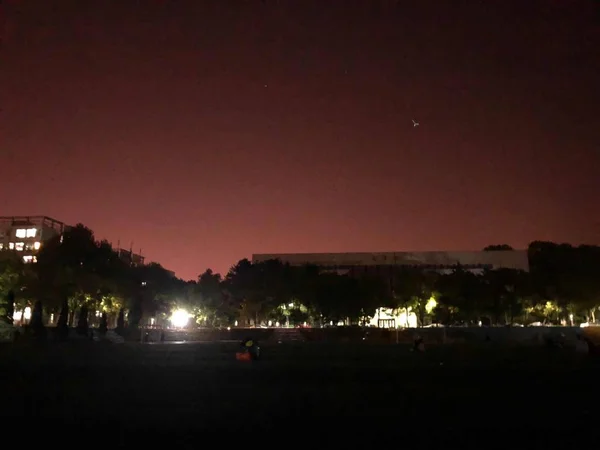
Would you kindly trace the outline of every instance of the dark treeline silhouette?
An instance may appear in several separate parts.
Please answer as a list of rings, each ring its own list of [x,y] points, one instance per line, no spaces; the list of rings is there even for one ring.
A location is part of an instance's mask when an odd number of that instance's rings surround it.
[[[244,258],[235,264],[224,277],[208,269],[194,281],[181,281],[157,263],[134,267],[120,258],[107,242],[96,240],[91,230],[79,224],[55,239],[45,242],[40,251],[37,264],[24,264],[18,252],[0,251],[0,318],[10,323],[14,312],[22,314],[28,307],[33,313],[29,323],[37,329],[44,325],[55,325],[57,335],[66,336],[70,327],[82,334],[88,333],[88,327],[97,327],[100,333],[112,327],[118,331],[151,325],[164,326],[174,310],[185,309],[193,318],[190,323],[208,327],[247,326],[267,324],[296,325],[302,324],[321,325],[333,323],[364,324],[381,308],[412,311],[417,317],[419,326],[435,323],[448,324],[487,324],[492,325],[542,323],[563,324],[595,322],[600,300],[600,247],[534,242],[529,247],[530,272],[509,269],[487,270],[476,273],[458,267],[447,274],[411,267],[397,267],[383,279],[371,275],[353,276],[321,271],[314,266],[293,267],[274,260],[254,264]],[[491,245],[485,251],[511,251],[508,245]]]

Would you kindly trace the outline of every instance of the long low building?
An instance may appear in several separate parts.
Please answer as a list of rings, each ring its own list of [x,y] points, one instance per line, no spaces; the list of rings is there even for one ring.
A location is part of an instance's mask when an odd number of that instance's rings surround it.
[[[456,252],[440,251],[411,252],[335,253],[300,253],[278,254],[255,254],[251,257],[253,262],[261,262],[276,259],[294,266],[309,264],[315,265],[327,270],[332,270],[353,272],[361,268],[366,269],[404,267],[416,267],[443,272],[453,270],[459,267],[473,271],[480,271],[486,269],[494,269],[505,268],[529,271],[528,250],[498,250],[496,251],[460,251]]]

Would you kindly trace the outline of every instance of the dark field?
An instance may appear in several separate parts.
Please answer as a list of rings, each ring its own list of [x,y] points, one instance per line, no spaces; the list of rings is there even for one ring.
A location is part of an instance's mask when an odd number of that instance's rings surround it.
[[[324,436],[337,436],[338,443],[365,440],[372,443],[381,432],[383,441],[416,437],[427,442],[477,438],[543,442],[573,442],[572,429],[583,439],[596,414],[599,373],[596,363],[567,351],[554,351],[539,347],[501,347],[481,345],[430,347],[425,354],[412,353],[406,345],[287,343],[264,345],[264,359],[251,363],[235,361],[236,343],[154,344],[122,344],[77,342],[36,346],[26,344],[0,346],[0,373],[3,387],[2,404],[3,424],[14,428],[37,422],[37,430],[62,430],[72,439],[79,433],[102,436],[107,445],[123,443],[199,443],[212,436],[225,440],[241,439],[243,430],[261,430],[274,439],[312,444]],[[27,439],[49,439],[32,434]]]

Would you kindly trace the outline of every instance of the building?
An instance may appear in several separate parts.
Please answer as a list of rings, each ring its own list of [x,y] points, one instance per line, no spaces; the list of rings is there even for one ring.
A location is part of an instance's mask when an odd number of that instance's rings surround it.
[[[129,265],[133,267],[143,266],[145,261],[145,257],[141,255],[141,250],[139,254],[133,253],[133,250],[128,250],[117,248],[113,250],[116,252],[120,259],[127,263]]]
[[[36,262],[38,253],[43,243],[56,236],[62,235],[69,226],[59,221],[46,216],[11,216],[7,217],[0,217],[0,250],[12,250],[22,253],[24,262]]]
[[[10,216],[6,217],[0,217],[0,250],[13,250],[22,254],[24,262],[36,262],[38,253],[43,244],[54,237],[61,235],[71,227],[64,223],[46,216]],[[130,250],[126,250],[118,248],[115,251],[121,259],[131,266],[137,266],[144,265],[145,259],[141,254],[134,253]]]
[[[415,267],[442,272],[450,272],[458,267],[475,272],[479,272],[485,269],[492,269],[507,268],[528,271],[529,267],[528,254],[526,250],[501,250],[497,251],[473,251],[451,252],[438,251],[418,252],[389,252],[367,253],[314,253],[278,254],[255,254],[251,257],[253,262],[260,262],[272,259],[277,259],[294,266],[309,264],[315,265],[325,270],[331,270],[340,273],[358,274],[365,273],[387,275],[402,267]]]

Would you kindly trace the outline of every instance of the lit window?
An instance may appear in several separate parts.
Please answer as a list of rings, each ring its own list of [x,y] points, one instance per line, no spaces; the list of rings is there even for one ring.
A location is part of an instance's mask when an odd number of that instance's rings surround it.
[[[1,251],[4,247],[4,244],[2,243],[0,243],[0,249]]]
[[[27,229],[26,233],[26,237],[28,238],[37,236],[36,235],[37,231],[35,228],[30,228],[32,229]]]
[[[37,256],[33,256],[32,262],[37,263]]]
[[[33,262],[33,256],[29,255],[25,255],[27,256],[23,256],[23,259],[25,263],[29,263]]]
[[[16,245],[12,242],[9,243],[9,248],[10,250],[14,250],[15,246]]]
[[[24,242],[18,242],[17,244],[16,242],[15,249],[18,251],[23,251],[24,249]]]
[[[39,242],[35,242],[34,244],[34,248],[35,250],[39,250],[41,245],[41,243]]]
[[[16,232],[16,237],[19,238],[25,238],[27,234],[27,229],[17,229]]]

